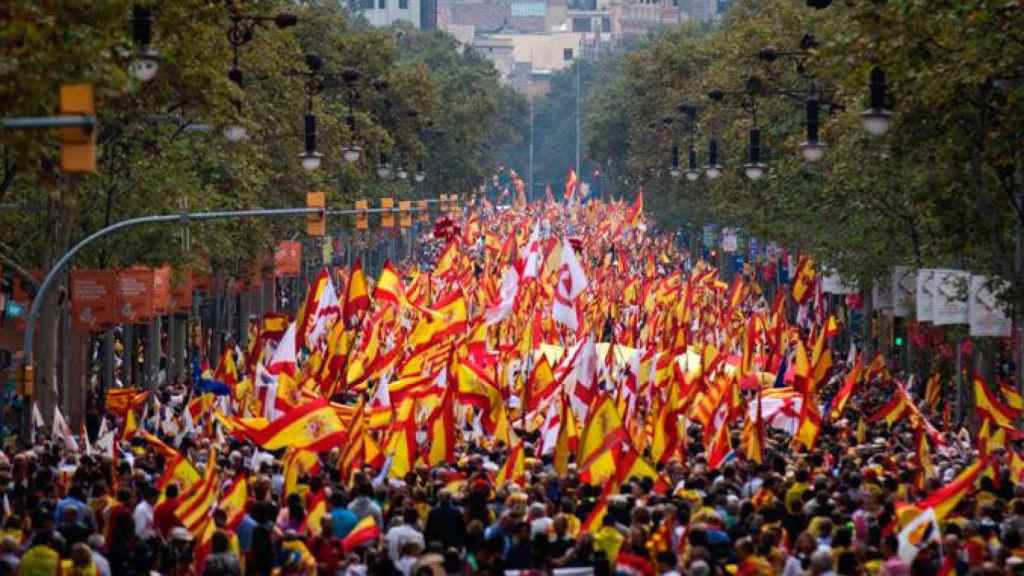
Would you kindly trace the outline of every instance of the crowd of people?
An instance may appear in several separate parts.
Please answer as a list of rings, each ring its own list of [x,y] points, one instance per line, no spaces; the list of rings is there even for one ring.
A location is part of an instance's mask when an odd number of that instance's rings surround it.
[[[881,368],[863,380],[835,418],[826,407],[812,448],[800,447],[791,430],[765,424],[756,458],[746,448],[745,418],[700,421],[681,413],[676,425],[682,436],[669,456],[654,458],[652,440],[638,440],[635,426],[614,451],[617,467],[611,477],[596,480],[575,451],[561,464],[542,427],[514,418],[511,435],[497,438],[471,419],[454,421],[452,457],[431,465],[422,453],[405,472],[396,473],[387,442],[381,458],[346,469],[347,445],[329,446],[300,468],[293,468],[286,450],[266,450],[212,416],[185,433],[161,427],[161,420],[127,414],[103,414],[118,431],[113,447],[97,449],[98,433],[72,447],[64,436],[40,433],[35,446],[0,457],[3,529],[0,539],[0,574],[47,575],[255,575],[286,574],[422,576],[530,574],[803,576],[1024,574],[1024,490],[1013,435],[999,442],[979,440],[979,418],[942,424],[935,405],[902,417],[873,418],[902,390],[909,405],[926,405],[926,383],[903,390],[904,375]],[[625,408],[629,368],[597,373],[597,394],[615,398],[621,412],[637,411],[641,431],[658,425],[650,399],[636,399],[638,408]],[[199,478],[216,478],[201,519],[193,518],[182,502],[199,501],[193,490],[167,472],[188,461]],[[838,360],[819,375],[816,393],[827,408],[858,365]],[[335,395],[339,403],[360,408],[376,394],[372,386]],[[173,418],[184,419],[193,389],[177,404],[165,389],[146,402],[178,407]],[[743,414],[774,382],[734,391]],[[725,426],[729,451],[722,458],[710,453],[710,431]],[[666,277],[683,268],[683,253],[672,252],[653,274]],[[649,253],[627,252],[631,274],[644,269]],[[244,507],[224,504],[238,482],[244,484]],[[634,457],[652,463],[648,471],[625,467],[631,445]],[[767,309],[763,295],[751,293],[744,310]],[[601,222],[579,221],[573,227],[578,234],[595,233]],[[429,422],[418,426],[417,441],[429,451]],[[938,427],[922,441],[922,418]],[[511,408],[522,402],[512,389],[503,396]],[[929,506],[906,516],[906,505],[922,502]],[[794,340],[781,355],[800,356]],[[616,217],[627,222],[634,217],[624,207]],[[604,335],[623,339],[615,324]],[[643,247],[665,246],[636,236]],[[689,379],[677,373],[673,385],[683,386]],[[936,522],[912,523],[932,513]]]

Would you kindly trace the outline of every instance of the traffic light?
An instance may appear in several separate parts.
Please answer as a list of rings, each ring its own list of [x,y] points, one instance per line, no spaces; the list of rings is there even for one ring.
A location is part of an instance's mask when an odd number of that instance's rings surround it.
[[[390,212],[382,212],[381,221],[381,226],[384,228],[394,228],[394,215]],[[391,198],[380,198],[381,209],[389,210],[394,207],[394,200]]]
[[[307,215],[307,234],[310,236],[324,236],[326,231],[325,196],[325,192],[307,192],[306,202],[307,208],[317,208],[320,212]]]
[[[399,224],[402,229],[411,228],[412,218],[411,211],[412,201],[404,200],[399,202],[400,215],[399,216]]]
[[[368,204],[367,200],[359,200],[355,202],[355,209],[359,211],[356,216],[356,230],[368,230],[368,214],[365,212],[368,208]]]
[[[903,336],[896,336],[894,340],[894,345],[897,347],[902,347],[904,344],[904,340]]]
[[[68,173],[96,173],[96,130],[91,127],[65,127],[58,129],[59,138],[61,143],[61,155],[60,166],[62,171]],[[60,115],[66,115],[91,117],[95,118],[95,106],[93,85],[89,84],[61,85],[60,94]]]

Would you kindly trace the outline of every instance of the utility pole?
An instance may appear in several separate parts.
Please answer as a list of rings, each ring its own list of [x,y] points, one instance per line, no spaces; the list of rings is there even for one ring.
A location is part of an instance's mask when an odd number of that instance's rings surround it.
[[[581,93],[580,80],[582,60],[582,35],[581,33],[578,49],[576,64],[577,71],[576,78],[576,132],[575,171],[578,179],[580,176],[580,137],[581,133],[580,126],[580,95]]]
[[[528,177],[529,182],[528,197],[528,201],[533,201],[534,178],[534,100],[531,95],[529,102],[530,108],[530,137],[529,154]]]

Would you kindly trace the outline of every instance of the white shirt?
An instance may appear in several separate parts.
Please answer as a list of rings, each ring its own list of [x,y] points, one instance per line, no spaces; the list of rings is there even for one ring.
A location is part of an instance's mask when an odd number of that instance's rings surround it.
[[[388,530],[385,536],[385,540],[391,560],[396,563],[399,561],[402,546],[407,542],[417,542],[421,548],[425,545],[424,537],[419,531],[407,524],[401,524]]]
[[[153,529],[154,507],[144,500],[135,507],[133,513],[133,517],[136,536],[141,539],[146,539],[155,534]]]

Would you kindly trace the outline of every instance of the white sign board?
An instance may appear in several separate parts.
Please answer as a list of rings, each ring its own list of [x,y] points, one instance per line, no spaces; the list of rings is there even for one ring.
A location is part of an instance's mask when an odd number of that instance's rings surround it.
[[[908,267],[898,266],[894,268],[892,279],[893,316],[898,317],[907,317],[911,315],[914,309],[914,301],[916,293],[916,275],[914,271]]]
[[[938,269],[934,271],[933,281],[932,320],[936,326],[944,325],[967,324],[968,320],[968,291],[970,279],[970,273],[962,271],[945,269]]]
[[[884,311],[891,314],[893,307],[893,292],[891,288],[891,278],[889,282],[883,281],[879,281],[874,284],[872,291],[872,298],[873,308],[877,311]]]
[[[916,292],[915,296],[916,308],[916,320],[919,322],[931,322],[933,318],[934,283],[935,275],[935,269],[922,269],[917,272],[916,279]]]
[[[832,272],[828,272],[822,279],[822,291],[825,293],[840,295],[856,294],[860,291],[854,284],[848,284],[838,273]]]
[[[735,230],[731,229],[724,229],[722,239],[722,250],[727,253],[735,253],[738,249],[738,238]]]
[[[968,318],[970,326],[970,337],[1010,337],[1012,328],[1012,323],[996,298],[996,293],[992,290],[987,277],[974,275],[970,279],[970,290],[968,300]]]

